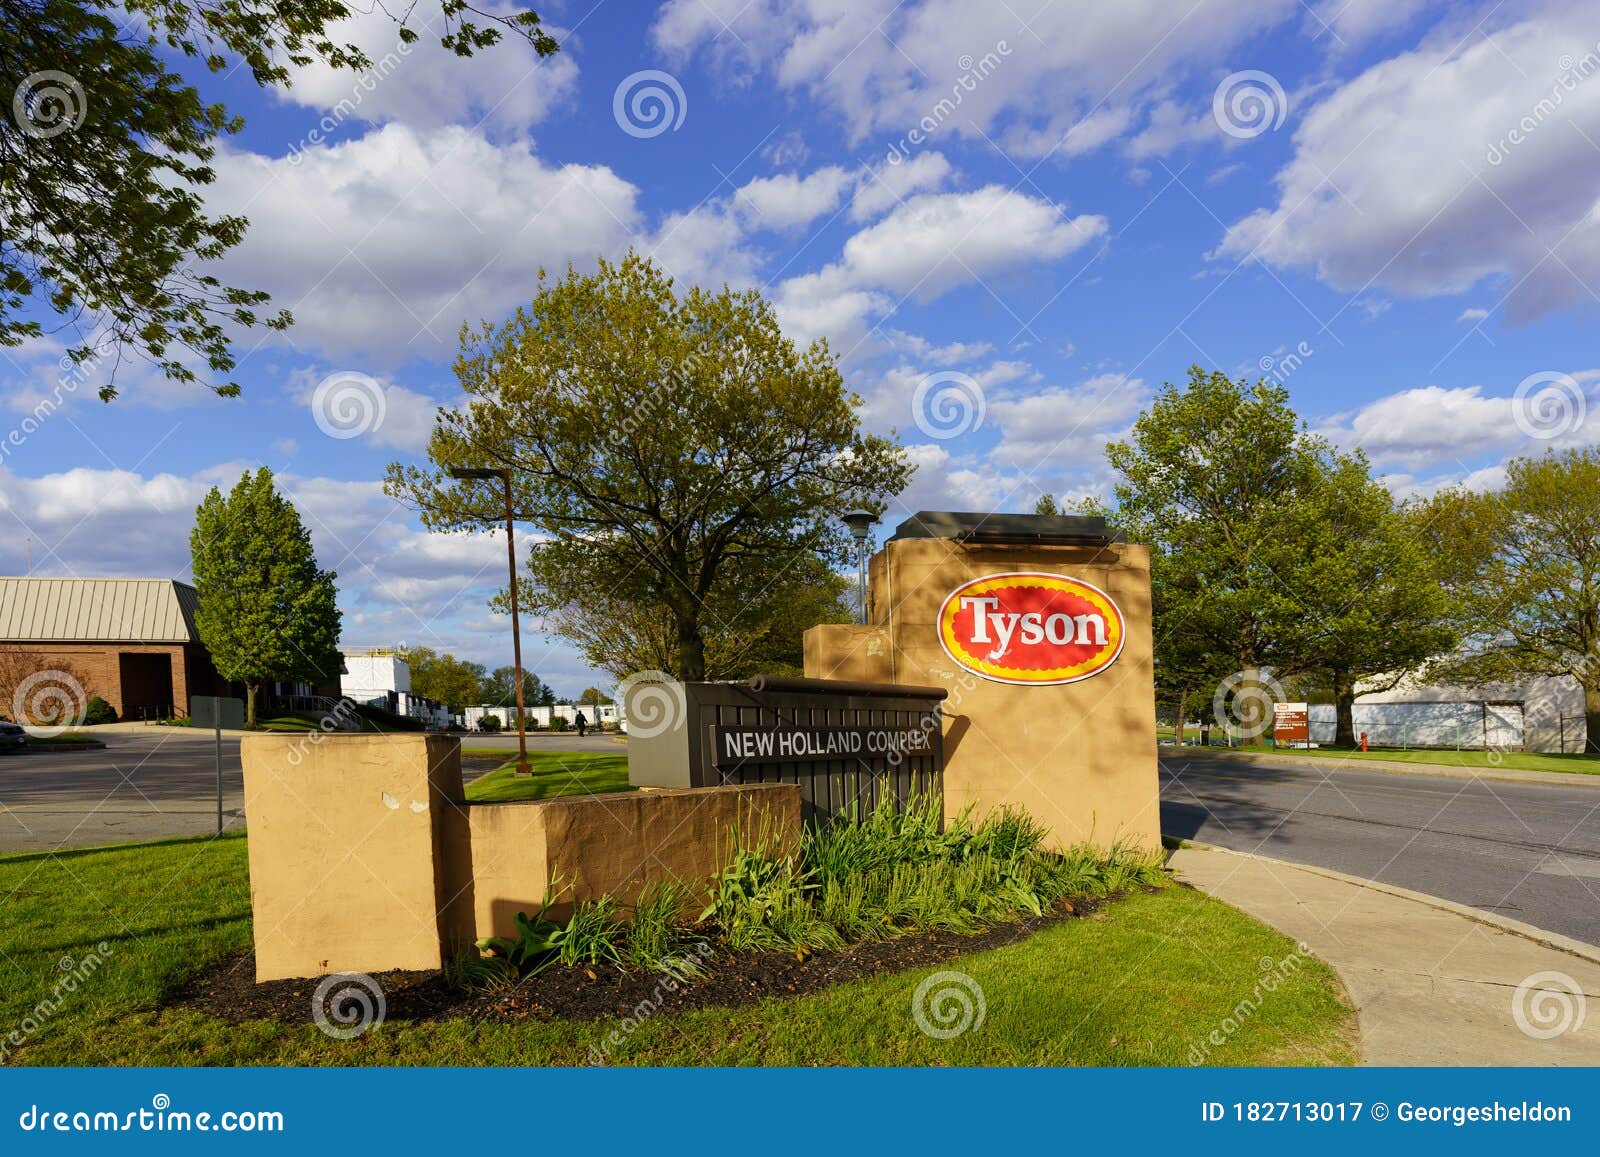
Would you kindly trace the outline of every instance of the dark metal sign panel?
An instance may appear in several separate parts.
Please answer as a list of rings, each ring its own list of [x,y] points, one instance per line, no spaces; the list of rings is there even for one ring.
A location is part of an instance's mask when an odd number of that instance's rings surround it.
[[[713,763],[718,769],[753,762],[762,764],[866,759],[876,763],[887,760],[891,764],[910,756],[931,756],[934,752],[933,729],[938,726],[936,716],[930,726],[824,727],[801,726],[780,721],[770,726],[712,724]]]

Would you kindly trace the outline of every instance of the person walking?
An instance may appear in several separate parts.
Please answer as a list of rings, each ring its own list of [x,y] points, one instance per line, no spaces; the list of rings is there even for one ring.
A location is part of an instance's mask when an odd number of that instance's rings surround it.
[[[581,710],[575,713],[574,722],[580,739],[584,738],[588,723],[585,714]]]

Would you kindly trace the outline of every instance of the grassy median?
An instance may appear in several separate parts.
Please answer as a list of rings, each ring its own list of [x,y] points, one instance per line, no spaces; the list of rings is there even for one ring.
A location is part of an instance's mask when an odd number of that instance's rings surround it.
[[[1345,1064],[1354,1061],[1355,1021],[1329,968],[1309,958],[1262,999],[1263,964],[1294,955],[1292,942],[1235,910],[1185,888],[1168,886],[1118,898],[1092,916],[1051,925],[1019,942],[920,968],[853,981],[797,998],[769,998],[753,1006],[647,1016],[607,1051],[613,1064],[1187,1064],[1213,1031],[1223,1043],[1204,1046],[1206,1064]],[[192,1010],[162,1007],[196,973],[251,944],[245,839],[236,837],[0,858],[0,1049],[11,1064],[581,1064],[621,1022],[546,1020],[511,1024],[464,1020],[390,1021],[352,1041],[331,1040],[312,1026],[261,1020],[234,1026]],[[935,972],[962,972],[983,991],[986,1006],[983,1024],[947,1041],[919,1032],[910,1011],[918,984]],[[1250,999],[1259,1004],[1240,1020],[1236,1010]],[[738,967],[737,959],[725,958],[710,967]]]

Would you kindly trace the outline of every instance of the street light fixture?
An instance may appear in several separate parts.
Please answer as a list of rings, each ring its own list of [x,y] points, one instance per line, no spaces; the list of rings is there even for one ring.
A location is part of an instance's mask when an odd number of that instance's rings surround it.
[[[878,516],[869,510],[856,509],[843,514],[842,519],[849,528],[856,544],[858,571],[858,587],[860,614],[860,622],[864,625],[868,622],[867,605],[867,561],[872,526],[878,522]]]
[[[519,751],[516,775],[526,776],[531,774],[527,756],[526,739],[523,675],[517,602],[517,575],[514,542],[514,519],[510,470],[505,468],[451,468],[448,472],[451,478],[458,480],[482,480],[501,479],[504,489],[509,568],[509,598],[512,623],[515,689]]]

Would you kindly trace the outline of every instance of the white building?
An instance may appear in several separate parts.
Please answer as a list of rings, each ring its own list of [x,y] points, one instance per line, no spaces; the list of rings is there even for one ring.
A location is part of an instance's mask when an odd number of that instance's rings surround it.
[[[395,714],[417,719],[432,729],[449,729],[454,721],[447,706],[436,701],[412,694],[409,665],[403,653],[393,649],[369,649],[344,653],[345,672],[341,677],[341,694],[355,703],[379,707]]]
[[[1495,748],[1547,753],[1580,753],[1585,749],[1586,733],[1583,690],[1574,677],[1534,677],[1517,683],[1465,686],[1435,685],[1406,680],[1392,690],[1357,696],[1353,711],[1356,736],[1367,733],[1370,745],[1485,749]],[[1308,711],[1312,743],[1334,742],[1337,712],[1332,704],[1311,704]]]

